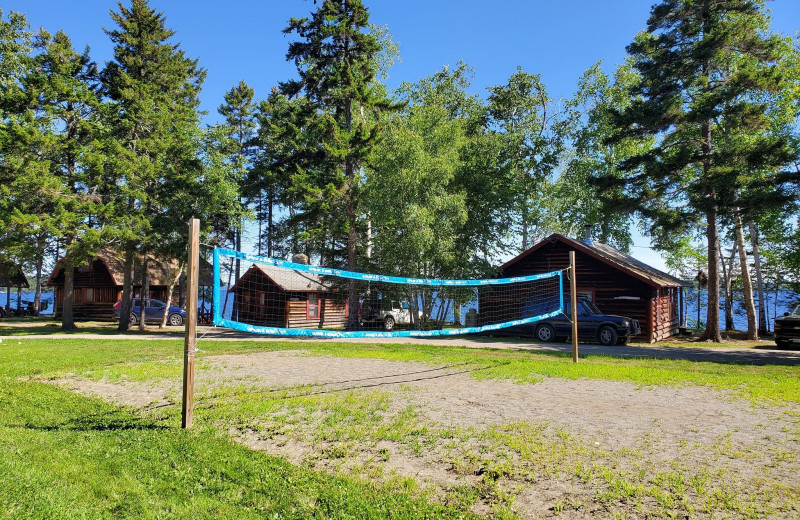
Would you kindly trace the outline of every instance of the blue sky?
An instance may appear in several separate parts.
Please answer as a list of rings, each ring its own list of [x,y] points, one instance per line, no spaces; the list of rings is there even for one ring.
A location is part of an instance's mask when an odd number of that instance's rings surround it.
[[[606,70],[610,71],[625,58],[625,47],[645,25],[653,0],[497,0],[490,2],[475,0],[364,0],[370,11],[372,24],[386,25],[400,47],[400,60],[389,72],[388,85],[395,88],[402,81],[412,82],[435,72],[445,65],[455,66],[461,59],[475,69],[472,91],[483,96],[489,86],[503,84],[518,66],[531,73],[539,73],[553,97],[571,97],[578,77],[597,60],[604,60]],[[175,40],[190,57],[197,58],[208,73],[202,95],[202,108],[208,112],[207,121],[214,122],[225,92],[243,79],[255,89],[257,97],[266,97],[271,87],[281,81],[295,77],[296,69],[284,60],[289,38],[281,32],[291,17],[306,16],[315,6],[311,0],[229,0],[225,2],[206,0],[151,0],[151,5],[166,15],[168,27],[176,31]],[[117,2],[102,0],[8,0],[0,7],[6,15],[11,10],[25,13],[34,28],[43,27],[51,32],[62,29],[71,37],[76,48],[90,46],[93,59],[101,65],[111,58],[111,44],[102,30],[115,28],[108,12],[117,10]],[[767,3],[773,14],[773,29],[788,35],[796,35],[800,28],[800,0],[774,0]],[[647,240],[638,238],[634,255],[657,266],[664,265],[646,249]]]

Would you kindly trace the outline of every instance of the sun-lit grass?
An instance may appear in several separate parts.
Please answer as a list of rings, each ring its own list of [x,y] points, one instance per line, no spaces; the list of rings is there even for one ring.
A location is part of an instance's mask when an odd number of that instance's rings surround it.
[[[793,484],[764,481],[756,494],[743,496],[724,473],[678,464],[667,468],[645,462],[658,453],[658,444],[648,437],[625,450],[596,446],[577,434],[543,423],[520,422],[492,425],[484,430],[436,426],[424,421],[422,409],[403,401],[403,393],[360,389],[331,392],[314,385],[266,388],[239,379],[197,388],[194,431],[179,430],[180,410],[174,405],[147,412],[123,409],[36,381],[68,377],[112,382],[178,380],[182,369],[183,343],[181,339],[140,340],[14,337],[0,344],[0,447],[0,490],[0,518],[178,518],[262,518],[276,512],[280,518],[364,517],[431,518],[464,516],[479,501],[490,506],[495,518],[514,518],[513,505],[522,485],[545,478],[580,486],[585,490],[553,505],[553,511],[587,513],[589,505],[624,515],[633,506],[661,515],[718,511],[744,518],[778,507],[785,511],[797,510],[799,488]],[[799,368],[588,356],[575,365],[568,355],[520,351],[400,344],[274,341],[270,342],[200,340],[197,370],[209,369],[204,360],[212,355],[288,350],[307,355],[412,361],[450,367],[480,380],[499,379],[534,385],[545,378],[600,379],[629,382],[636,385],[700,385],[761,403],[800,403]],[[455,486],[432,498],[453,508],[440,508],[424,501],[430,491],[421,481],[385,469],[399,453],[449,467],[457,475],[474,479],[472,484]],[[293,439],[313,451],[300,468],[229,442],[232,431],[281,444]],[[748,454],[722,437],[704,447],[681,445],[680,450],[707,450],[710,456],[745,460]],[[796,464],[793,451],[776,445],[772,458],[776,464]],[[346,476],[335,479],[316,469]],[[786,431],[787,439],[798,438],[797,432]]]

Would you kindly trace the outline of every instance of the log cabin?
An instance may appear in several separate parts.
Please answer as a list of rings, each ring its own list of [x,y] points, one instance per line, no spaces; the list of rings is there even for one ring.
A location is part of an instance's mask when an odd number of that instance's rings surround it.
[[[677,334],[686,319],[683,315],[684,289],[692,285],[652,267],[610,246],[589,240],[580,241],[557,234],[553,234],[509,261],[502,265],[503,276],[508,277],[530,275],[564,269],[569,266],[569,251],[574,250],[576,254],[576,281],[578,295],[593,301],[603,313],[630,317],[639,321],[643,333],[633,341],[656,342]]]
[[[73,316],[77,320],[113,321],[114,304],[122,298],[124,274],[124,264],[121,254],[111,250],[102,250],[85,265],[74,268],[73,297]],[[170,278],[169,269],[178,269],[178,260],[173,260],[167,265],[151,256],[148,262],[148,271],[150,282],[150,298],[165,301],[168,293],[168,285]],[[64,294],[63,257],[56,264],[47,284],[54,288],[54,319],[60,319],[63,308]],[[213,267],[203,259],[200,264],[200,287],[211,286],[213,278]],[[133,285],[133,297],[140,297],[143,262],[139,259],[134,262]],[[185,277],[182,277],[173,293],[173,301],[181,302]]]
[[[312,329],[335,328],[344,328],[349,314],[345,291],[338,290],[331,282],[316,274],[255,264],[248,269],[231,289],[234,294],[232,314],[234,320],[255,325],[289,328],[308,328]]]

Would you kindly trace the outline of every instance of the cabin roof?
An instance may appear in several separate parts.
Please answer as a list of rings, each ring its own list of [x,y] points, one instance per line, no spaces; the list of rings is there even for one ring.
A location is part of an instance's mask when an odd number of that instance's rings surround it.
[[[26,277],[18,265],[9,261],[0,261],[0,287],[13,287],[28,288],[29,285]]]
[[[124,259],[120,253],[109,249],[103,249],[97,253],[97,259],[104,264],[116,286],[122,286],[124,282]],[[168,265],[158,260],[152,255],[148,255],[148,271],[151,285],[166,285],[170,275],[169,270],[177,268],[179,264],[177,260],[171,260]],[[213,269],[207,261],[201,259],[199,286],[209,286],[213,284]],[[61,258],[56,264],[53,271],[48,280],[47,285],[55,285],[55,281],[62,269],[65,258]],[[135,261],[133,282],[135,286],[140,282],[142,273],[142,262],[140,258]]]
[[[270,279],[281,289],[288,292],[326,292],[332,290],[331,284],[325,282],[322,276],[316,274],[271,266],[258,264],[254,264],[248,270],[232,288],[233,292],[240,286],[242,286],[244,281],[259,272]]]
[[[588,241],[580,241],[557,234],[553,234],[501,266],[505,270],[537,251],[544,246],[555,241],[559,241],[600,261],[610,265],[627,274],[645,282],[654,287],[691,287],[692,284],[659,270],[640,261],[625,253],[605,244]]]

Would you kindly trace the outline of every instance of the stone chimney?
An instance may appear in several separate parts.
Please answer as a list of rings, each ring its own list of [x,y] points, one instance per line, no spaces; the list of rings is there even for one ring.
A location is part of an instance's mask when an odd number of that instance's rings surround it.
[[[297,253],[293,255],[292,260],[293,263],[308,265],[309,261],[308,262],[308,258],[305,254],[301,253]]]

